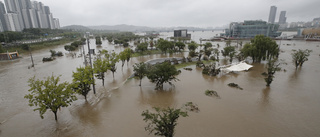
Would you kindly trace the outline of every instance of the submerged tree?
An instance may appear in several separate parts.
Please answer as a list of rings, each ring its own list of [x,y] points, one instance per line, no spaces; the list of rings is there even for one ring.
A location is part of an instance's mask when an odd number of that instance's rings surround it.
[[[39,110],[40,116],[43,120],[43,114],[49,109],[53,112],[55,116],[55,120],[57,121],[57,111],[62,107],[66,107],[70,105],[73,101],[77,100],[77,99],[68,83],[65,82],[58,84],[60,79],[59,75],[56,79],[53,75],[51,77],[47,77],[45,81],[39,80],[35,80],[35,77],[29,79],[28,83],[30,88],[28,91],[31,92],[23,97],[29,99],[29,106],[37,106],[37,108],[33,110],[35,111]]]
[[[242,54],[243,52],[244,58],[251,56],[249,57],[252,57],[253,62],[260,62],[263,60],[269,60],[275,58],[277,58],[279,54],[279,47],[276,43],[275,41],[268,37],[266,37],[262,35],[258,35],[253,39],[252,38],[251,43],[249,43],[245,44],[241,50]]]
[[[150,81],[154,83],[156,83],[156,89],[163,89],[163,84],[166,83],[170,83],[168,84],[172,85],[171,81],[174,80],[174,81],[178,80],[175,76],[179,74],[178,70],[172,65],[168,62],[164,62],[160,64],[157,64],[151,67],[147,76]]]
[[[108,64],[107,59],[101,58],[97,58],[93,63],[94,68],[93,69],[93,70],[96,75],[95,75],[97,78],[102,80],[102,83],[104,87],[104,82],[105,74],[109,68]]]
[[[221,52],[224,57],[229,56],[230,59],[229,60],[231,64],[234,56],[235,56],[236,50],[235,52],[235,47],[233,46],[228,46],[224,48],[225,49],[221,51]]]
[[[97,36],[95,37],[96,41],[96,45],[101,45],[102,44],[101,37],[99,36]]]
[[[140,82],[139,86],[141,86],[141,82],[143,77],[147,75],[148,71],[147,68],[147,64],[143,62],[139,63],[137,63],[132,67],[135,69],[133,69],[135,73],[135,77],[136,76],[139,78]]]
[[[119,56],[114,52],[113,52],[109,54],[106,54],[106,57],[109,62],[108,63],[108,67],[111,72],[112,72],[113,76],[114,79],[114,73],[116,72],[117,68],[116,67],[116,63],[119,62]]]
[[[191,42],[189,45],[188,43],[188,47],[189,51],[195,51],[197,49],[198,45],[196,42],[192,41]]]
[[[267,64],[267,72],[262,73],[263,76],[265,76],[265,83],[266,81],[267,85],[265,85],[269,87],[273,80],[275,72],[279,71],[282,69],[278,66],[280,66],[280,63],[277,62],[277,59],[272,59],[274,60],[269,60]]]
[[[143,119],[145,122],[149,122],[147,126],[145,128],[146,131],[149,131],[150,134],[154,132],[154,135],[158,136],[173,137],[175,128],[176,125],[178,124],[177,121],[180,116],[185,117],[186,117],[188,116],[187,112],[180,109],[169,108],[163,109],[155,107],[154,110],[157,112],[153,113],[148,111],[150,110],[143,111],[142,116],[145,118]]]
[[[73,72],[73,76],[72,74],[73,80],[72,89],[77,93],[82,95],[86,98],[84,99],[87,100],[87,95],[91,89],[90,86],[90,84],[94,84],[94,79],[92,73],[94,71],[92,71],[90,66],[86,66],[88,67],[79,67],[76,72]]]
[[[297,70],[298,66],[301,67],[302,67],[303,63],[306,61],[308,61],[308,57],[309,57],[311,52],[313,51],[311,50],[307,50],[309,49],[303,50],[299,49],[298,51],[296,50],[291,50],[294,52],[290,54],[292,55],[292,60]]]

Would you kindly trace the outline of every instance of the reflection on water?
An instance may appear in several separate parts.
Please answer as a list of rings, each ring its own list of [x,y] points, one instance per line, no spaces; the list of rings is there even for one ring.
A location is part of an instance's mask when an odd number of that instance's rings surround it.
[[[179,81],[174,83],[174,88],[165,83],[163,91],[154,90],[155,85],[146,78],[142,79],[142,84],[140,88],[138,79],[126,80],[133,73],[132,64],[158,58],[188,56],[187,52],[176,54],[167,54],[144,56],[133,58],[122,67],[120,61],[117,65],[117,69],[114,80],[111,72],[107,71],[104,87],[100,79],[96,81],[97,94],[89,93],[87,103],[81,95],[71,106],[61,109],[58,113],[58,122],[55,122],[53,113],[49,111],[44,115],[44,119],[40,118],[38,112],[34,112],[28,105],[28,101],[22,97],[28,93],[28,88],[27,80],[35,75],[39,79],[52,75],[61,75],[61,81],[72,81],[72,72],[84,62],[83,57],[73,58],[69,56],[60,57],[51,62],[42,63],[42,58],[50,56],[50,49],[66,52],[62,45],[33,52],[36,67],[31,69],[27,69],[31,62],[29,55],[25,55],[20,59],[12,61],[0,61],[0,136],[122,136],[137,136],[142,137],[153,136],[144,131],[145,124],[141,116],[142,111],[156,107],[180,107],[185,103],[191,101],[198,105],[201,111],[197,113],[190,113],[189,117],[180,119],[177,127],[176,136],[296,136],[320,136],[319,108],[320,100],[319,83],[320,73],[319,42],[291,41],[281,41],[281,57],[288,65],[280,66],[288,71],[276,72],[274,80],[269,88],[266,84],[261,73],[265,71],[265,63],[253,63],[253,68],[246,72],[240,72],[228,74],[220,74],[214,78],[202,74],[202,70],[194,65],[190,66],[193,70],[189,71],[181,69],[182,73],[178,77]],[[291,61],[291,49],[309,49],[313,50],[309,59],[302,68],[296,70]],[[200,37],[205,38],[214,37],[217,32],[191,32],[193,40],[198,41]],[[119,52],[125,49],[103,41],[102,46],[98,50],[104,49]],[[217,91],[221,99],[210,98],[203,93],[208,89]],[[243,90],[229,87],[227,83],[237,83]],[[220,65],[227,64],[229,60],[220,55]],[[220,45],[219,51],[224,47],[225,42],[212,42],[213,45]],[[165,37],[173,34],[167,32],[160,34]],[[75,51],[79,55],[81,51]],[[96,48],[95,44],[90,47]]]

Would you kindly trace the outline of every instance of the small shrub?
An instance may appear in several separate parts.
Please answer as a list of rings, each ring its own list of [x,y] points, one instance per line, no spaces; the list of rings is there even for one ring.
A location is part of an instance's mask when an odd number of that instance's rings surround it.
[[[205,95],[210,96],[216,96],[214,97],[220,98],[220,97],[216,91],[212,90],[206,90],[205,93]]]
[[[237,84],[233,83],[229,83],[228,86],[240,89],[241,90],[243,90],[243,88],[242,88]]]

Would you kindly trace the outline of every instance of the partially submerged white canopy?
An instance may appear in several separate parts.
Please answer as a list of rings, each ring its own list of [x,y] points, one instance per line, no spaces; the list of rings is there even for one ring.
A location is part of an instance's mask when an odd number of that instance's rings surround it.
[[[229,72],[236,71],[242,71],[250,69],[250,68],[254,66],[248,64],[244,62],[240,62],[239,64],[233,65],[225,69],[226,70]]]

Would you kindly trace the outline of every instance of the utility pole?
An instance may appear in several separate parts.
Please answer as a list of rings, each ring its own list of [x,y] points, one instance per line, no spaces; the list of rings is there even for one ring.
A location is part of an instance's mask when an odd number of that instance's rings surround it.
[[[30,45],[28,45],[28,49],[30,53],[32,64],[31,68],[32,67],[34,67],[34,63],[31,50]]]
[[[89,57],[90,65],[92,72],[93,81],[94,81],[94,77],[92,64],[91,55],[90,49],[89,38],[89,32],[86,32],[87,40],[88,49]],[[93,82],[92,87],[93,85],[93,90],[94,94],[96,94],[95,87],[95,82]]]
[[[87,66],[87,62],[85,53],[85,49],[84,48],[85,44],[82,45],[83,51],[84,61],[84,65]],[[85,35],[86,35],[86,34],[85,33]]]

